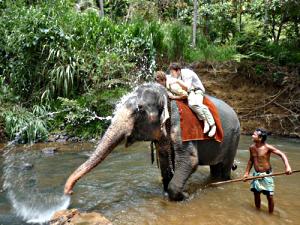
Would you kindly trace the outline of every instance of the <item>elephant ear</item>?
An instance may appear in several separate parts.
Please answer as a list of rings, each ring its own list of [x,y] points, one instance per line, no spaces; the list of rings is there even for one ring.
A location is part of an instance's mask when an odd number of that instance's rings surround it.
[[[166,122],[170,117],[168,109],[168,100],[166,96],[164,94],[163,96],[162,102],[163,108],[163,109],[160,119],[161,129],[164,135],[166,136],[167,134],[166,129],[166,125],[165,127]]]

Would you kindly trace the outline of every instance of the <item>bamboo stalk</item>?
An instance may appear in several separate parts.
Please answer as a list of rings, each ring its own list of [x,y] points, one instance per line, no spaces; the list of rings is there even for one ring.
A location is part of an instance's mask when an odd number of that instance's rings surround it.
[[[258,176],[252,176],[245,178],[241,178],[230,180],[218,182],[215,182],[208,185],[210,186],[216,186],[224,184],[232,183],[242,181],[246,181],[251,180],[258,179],[266,177],[274,176],[278,176],[286,174],[286,172],[280,172],[276,173],[270,174]],[[293,169],[292,174],[295,173],[300,172],[300,170],[294,170]]]

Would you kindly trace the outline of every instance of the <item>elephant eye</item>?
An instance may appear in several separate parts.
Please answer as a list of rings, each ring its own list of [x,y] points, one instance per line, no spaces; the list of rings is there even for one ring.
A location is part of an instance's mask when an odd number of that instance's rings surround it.
[[[139,104],[137,106],[137,110],[140,111],[141,111],[145,110],[143,105]]]
[[[141,104],[137,104],[135,112],[141,114],[141,113],[145,113],[146,111],[145,106],[144,106]]]

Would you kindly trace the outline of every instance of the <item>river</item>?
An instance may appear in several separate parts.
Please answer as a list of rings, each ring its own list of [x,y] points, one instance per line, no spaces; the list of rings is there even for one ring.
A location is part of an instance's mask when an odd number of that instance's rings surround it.
[[[1,152],[0,165],[2,172],[0,194],[0,224],[7,225],[17,225],[38,222],[43,222],[44,218],[49,218],[54,211],[61,208],[77,208],[84,211],[96,211],[101,213],[116,225],[219,225],[254,225],[274,225],[285,224],[298,225],[300,221],[300,173],[296,173],[290,176],[279,176],[275,178],[276,189],[274,198],[275,202],[275,209],[273,215],[268,214],[266,197],[262,195],[262,209],[259,211],[255,209],[252,192],[249,191],[249,182],[240,182],[214,187],[206,187],[209,177],[209,168],[205,166],[198,169],[188,181],[187,190],[190,194],[189,200],[181,202],[172,202],[163,196],[160,172],[156,165],[151,163],[149,143],[143,142],[134,145],[127,149],[120,145],[108,156],[106,160],[78,182],[74,189],[74,193],[70,199],[62,195],[64,183],[71,172],[87,159],[96,146],[89,143],[63,144],[53,143],[18,146]],[[268,142],[286,153],[293,169],[300,169],[300,139],[293,139],[269,137]],[[238,169],[232,173],[232,178],[238,178],[243,175],[249,155],[248,148],[251,143],[251,136],[242,136],[236,158]],[[284,164],[278,156],[273,156],[271,160],[274,172],[284,171]],[[53,155],[42,154],[41,149],[51,146],[59,147],[58,152]]]

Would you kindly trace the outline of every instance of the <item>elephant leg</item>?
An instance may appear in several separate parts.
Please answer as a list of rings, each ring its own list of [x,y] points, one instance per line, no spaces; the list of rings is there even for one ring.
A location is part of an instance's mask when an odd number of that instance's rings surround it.
[[[210,174],[213,179],[229,180],[231,176],[231,170],[233,161],[232,163],[226,163],[224,164],[223,162],[215,165],[210,165]]]
[[[231,177],[231,172],[233,164],[233,158],[232,160],[228,160],[224,162],[219,163],[215,165],[210,165],[210,174],[213,179],[229,180]]]
[[[234,162],[234,158],[236,154],[238,146],[240,134],[239,136],[239,129],[235,129],[237,130],[231,130],[230,136],[225,140],[228,140],[222,144],[225,146],[227,146],[227,148],[222,150],[223,152],[227,152],[226,154],[226,158],[223,159],[223,161],[215,165],[211,165],[210,168],[210,173],[212,178],[227,180],[231,179],[231,172]]]
[[[222,171],[223,165],[222,163],[219,163],[215,165],[210,165],[210,174],[213,179],[221,179],[222,175]]]
[[[231,178],[231,166],[229,167],[225,167],[222,172],[222,179],[225,180],[230,180]]]
[[[195,147],[192,143],[193,142],[187,142],[187,144],[184,143],[181,150],[178,150],[175,154],[176,163],[175,166],[175,172],[173,177],[168,187],[168,191],[169,197],[172,200],[180,201],[184,199],[186,196],[183,192],[184,186],[186,182],[192,173],[197,169],[198,163],[198,153]]]
[[[231,179],[231,173],[233,166],[234,162],[234,158],[236,154],[238,146],[240,136],[239,133],[239,129],[235,129],[237,130],[232,130],[230,142],[228,145],[228,153],[229,153],[227,157],[223,162],[221,174],[221,177],[223,180],[227,180]]]
[[[167,192],[169,183],[172,178],[174,173],[172,161],[171,148],[169,141],[165,140],[158,141],[160,142],[155,143],[158,154],[159,161],[159,165],[161,170],[162,179],[164,191]]]

